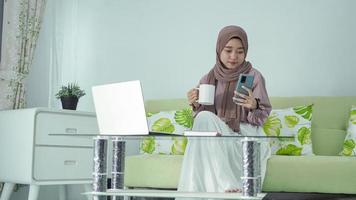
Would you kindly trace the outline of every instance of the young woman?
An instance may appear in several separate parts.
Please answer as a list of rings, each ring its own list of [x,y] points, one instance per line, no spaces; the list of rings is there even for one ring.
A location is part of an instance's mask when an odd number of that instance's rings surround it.
[[[271,111],[271,107],[265,86],[265,82],[261,73],[252,67],[251,63],[245,60],[248,49],[248,44],[246,32],[241,27],[235,26],[227,26],[220,31],[218,36],[216,48],[216,65],[200,80],[200,84],[211,84],[215,85],[215,96],[214,105],[201,105],[197,103],[198,97],[198,90],[193,88],[187,94],[188,100],[195,113],[195,117],[193,131],[216,131],[224,135],[258,135],[258,129],[264,122]],[[178,191],[213,192],[237,192],[241,191],[241,145],[236,138],[218,139],[220,138],[190,138],[185,153],[182,166],[180,181],[178,187]],[[240,74],[249,74],[254,76],[254,81],[252,89],[245,88],[249,95],[240,94],[235,92],[238,79]],[[266,162],[270,155],[270,149],[267,143],[261,144],[261,174],[263,179],[266,168]]]

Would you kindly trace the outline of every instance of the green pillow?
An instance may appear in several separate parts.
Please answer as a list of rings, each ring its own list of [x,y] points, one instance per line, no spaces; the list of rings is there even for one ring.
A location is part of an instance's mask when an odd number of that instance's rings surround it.
[[[311,134],[311,129],[312,109],[313,105],[307,105],[303,106],[300,106],[283,109],[276,109],[272,110],[269,116],[266,121],[263,125],[261,129],[263,135],[270,136],[294,136],[294,139],[279,139],[271,140],[270,143],[272,151],[272,154],[281,155],[292,155],[296,156],[303,155],[313,155],[312,147]]]
[[[349,119],[347,133],[343,146],[343,150],[341,153],[341,155],[348,156],[356,156],[356,116],[356,106],[352,106]]]
[[[191,130],[193,123],[193,113],[191,108],[181,109],[183,110],[173,111],[164,111],[157,113],[147,113],[147,118],[149,129],[150,131],[159,132],[163,132],[169,134],[178,134],[183,135],[185,130]],[[140,143],[140,152],[146,154],[153,154],[176,155],[183,155],[184,153],[187,142],[187,137],[167,137],[163,138],[147,137]]]

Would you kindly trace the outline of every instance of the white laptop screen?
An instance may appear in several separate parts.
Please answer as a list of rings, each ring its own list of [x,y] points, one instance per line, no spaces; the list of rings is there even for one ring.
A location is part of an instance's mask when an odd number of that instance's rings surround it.
[[[133,81],[95,86],[92,89],[95,107],[100,134],[111,135],[148,135],[149,133],[145,111],[142,90],[140,81]]]

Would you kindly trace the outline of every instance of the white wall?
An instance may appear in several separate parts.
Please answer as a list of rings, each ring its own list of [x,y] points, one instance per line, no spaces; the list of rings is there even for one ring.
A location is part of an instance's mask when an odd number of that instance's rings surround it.
[[[184,98],[187,90],[195,85],[203,74],[213,66],[215,61],[215,45],[218,32],[223,26],[232,24],[241,25],[248,33],[250,46],[247,59],[264,74],[267,84],[267,88],[271,96],[328,95],[356,95],[356,65],[356,11],[356,0],[306,0],[290,1],[280,0],[268,1],[252,0],[248,1],[236,0],[213,1],[201,0],[187,1],[167,0],[48,0],[48,5],[28,83],[28,106],[47,106],[50,92],[50,67],[56,63],[62,68],[58,76],[59,82],[76,81],[89,93],[79,101],[79,110],[93,110],[90,88],[94,85],[137,79],[143,82],[145,99]],[[78,190],[73,190],[69,199],[85,198],[77,194]],[[40,199],[51,199],[50,195]]]
[[[354,88],[356,81],[353,77],[356,72],[356,41],[354,37],[356,33],[356,15],[354,11],[356,1],[348,0],[334,1],[336,0],[262,1],[257,0],[247,1],[228,0],[220,1],[197,0],[193,1],[161,0],[150,1],[144,0],[104,0],[63,0],[55,10],[57,17],[63,15],[58,24],[45,23],[40,36],[40,42],[29,83],[28,97],[29,105],[46,105],[47,97],[45,92],[48,76],[50,41],[53,36],[51,30],[55,26],[59,27],[63,44],[61,58],[62,82],[77,81],[89,94],[80,100],[79,110],[93,110],[90,89],[93,85],[136,79],[142,80],[146,99],[175,98],[184,97],[187,90],[196,84],[200,77],[212,67],[215,61],[215,44],[218,31],[225,25],[236,24],[245,28],[248,34],[250,44],[248,60],[265,75],[270,96],[323,95],[356,95]],[[53,12],[47,12],[46,18],[52,20]],[[39,92],[36,85],[42,85],[43,91]],[[53,5],[53,0],[49,0],[49,8]]]

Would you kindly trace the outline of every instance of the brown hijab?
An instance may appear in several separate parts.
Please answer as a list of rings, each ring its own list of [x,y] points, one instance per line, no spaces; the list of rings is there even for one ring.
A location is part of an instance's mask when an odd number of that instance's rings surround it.
[[[208,74],[208,80],[209,84],[222,84],[224,89],[223,95],[214,97],[217,98],[222,98],[220,105],[215,105],[216,114],[226,122],[234,131],[238,132],[240,127],[240,113],[242,108],[233,102],[234,91],[236,88],[236,84],[240,74],[244,73],[248,73],[252,67],[249,62],[245,61],[239,66],[233,69],[226,68],[220,60],[220,55],[222,51],[230,39],[235,38],[239,38],[242,42],[244,48],[245,56],[247,55],[248,47],[247,33],[239,26],[227,26],[222,29],[219,33],[216,46],[216,63],[212,70]]]

